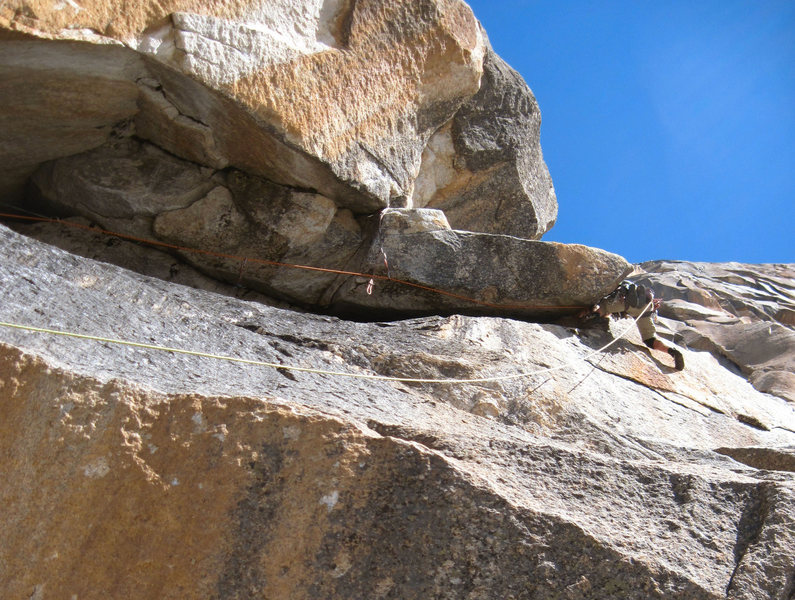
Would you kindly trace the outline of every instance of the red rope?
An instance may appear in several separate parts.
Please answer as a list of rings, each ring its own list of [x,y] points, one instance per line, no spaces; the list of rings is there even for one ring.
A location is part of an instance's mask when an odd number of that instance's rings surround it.
[[[299,269],[318,272],[375,279],[399,284],[483,306],[505,310],[564,310],[585,308],[584,305],[571,306],[561,305],[541,305],[497,304],[448,291],[405,280],[393,278],[387,275],[369,274],[344,270],[280,262],[252,257],[248,257],[209,250],[187,247],[160,241],[107,230],[93,226],[52,218],[30,216],[0,212],[0,218],[25,220],[39,222],[53,223],[132,241],[174,250],[193,253],[218,258],[254,263],[269,266]]]

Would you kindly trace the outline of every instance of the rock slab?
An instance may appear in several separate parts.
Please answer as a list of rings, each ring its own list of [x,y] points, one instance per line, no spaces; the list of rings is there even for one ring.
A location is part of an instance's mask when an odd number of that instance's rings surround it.
[[[0,320],[272,363],[280,369],[197,356],[0,327],[1,464],[0,586],[8,598],[133,596],[141,598],[271,597],[276,598],[573,598],[789,599],[793,590],[794,483],[788,460],[795,445],[795,409],[786,400],[758,391],[709,352],[684,349],[689,369],[676,374],[663,355],[647,350],[633,330],[597,358],[591,354],[621,331],[584,330],[491,317],[437,316],[385,323],[360,323],[280,309],[218,293],[192,289],[77,256],[2,228],[0,275],[6,294]],[[358,375],[459,379],[498,376],[497,380],[454,384],[358,379]]]
[[[795,312],[795,266],[784,264],[765,265],[689,263],[672,261],[656,261],[642,264],[647,273],[642,279],[652,285],[658,295],[667,301],[659,313],[678,322],[672,324],[676,340],[696,349],[711,351],[727,359],[745,374],[757,389],[795,401],[795,333],[792,316]]]

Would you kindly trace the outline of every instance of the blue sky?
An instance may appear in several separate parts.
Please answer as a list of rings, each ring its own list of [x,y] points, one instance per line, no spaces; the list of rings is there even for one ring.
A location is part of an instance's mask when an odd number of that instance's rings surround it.
[[[535,94],[542,112],[541,144],[560,202],[558,222],[544,240],[586,244],[617,252],[633,262],[655,259],[678,259],[696,261],[795,262],[795,0],[467,0],[483,24],[497,53],[522,75]]]

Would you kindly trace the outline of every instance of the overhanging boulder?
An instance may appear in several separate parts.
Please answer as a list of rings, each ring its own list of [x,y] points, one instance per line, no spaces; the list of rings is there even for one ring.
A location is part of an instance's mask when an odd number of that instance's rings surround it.
[[[460,108],[451,122],[434,134],[424,152],[422,165],[413,196],[413,206],[443,209],[454,229],[510,235],[523,238],[538,239],[554,225],[557,215],[557,202],[551,177],[544,161],[540,143],[541,114],[534,95],[520,75],[500,58],[489,45],[484,60],[484,72],[479,91]]]
[[[97,132],[80,123],[82,140],[59,139],[59,154],[38,153],[25,159],[29,174],[40,161],[100,146],[107,138],[109,124],[134,118],[138,133],[177,155],[216,168],[230,165],[281,184],[312,189],[359,213],[405,202],[419,168],[421,153],[430,135],[452,117],[460,105],[479,89],[485,41],[469,6],[457,0],[365,0],[353,3],[333,0],[270,1],[255,9],[243,0],[220,4],[178,0],[162,3],[134,0],[121,11],[110,1],[87,6],[13,0],[0,6],[0,71],[7,83],[1,119],[15,120],[15,139],[48,135],[56,124],[97,103],[102,108],[92,122]],[[66,103],[35,90],[48,86],[69,91]],[[25,177],[16,168],[13,183]]]
[[[382,213],[373,241],[361,267],[390,280],[379,280],[370,294],[366,278],[348,279],[333,296],[331,303],[338,311],[383,310],[400,313],[457,312],[472,314],[498,314],[537,318],[549,318],[576,311],[591,304],[614,289],[633,269],[621,256],[587,246],[530,240],[507,236],[451,230],[442,212],[430,209],[388,209]]]

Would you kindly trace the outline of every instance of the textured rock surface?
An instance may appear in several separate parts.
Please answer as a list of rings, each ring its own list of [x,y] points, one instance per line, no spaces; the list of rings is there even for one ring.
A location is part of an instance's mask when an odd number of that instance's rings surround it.
[[[126,138],[111,142],[100,148],[47,164],[36,172],[31,181],[31,203],[40,210],[64,214],[74,210],[106,228],[117,232],[198,250],[203,253],[182,252],[183,257],[216,278],[258,289],[308,305],[317,304],[336,276],[313,273],[301,278],[301,271],[277,269],[254,261],[272,261],[339,269],[346,266],[363,242],[361,227],[348,209],[340,209],[330,198],[284,186],[231,169],[215,172],[169,155],[151,144]],[[249,258],[252,262],[222,256],[231,255]]]
[[[68,213],[70,207],[107,224],[133,222],[137,218],[150,219],[161,213],[188,207],[208,194],[214,185],[198,165],[173,157],[155,146],[125,138],[89,151],[47,163],[35,173],[32,182],[38,197],[63,213]]]
[[[667,356],[645,349],[634,330],[605,353],[588,357],[625,326],[614,321],[612,333],[486,317],[429,317],[391,323],[356,323],[286,310],[147,277],[67,253],[2,229],[0,272],[6,299],[0,306],[0,320],[351,374],[466,378],[527,373],[543,367],[565,365],[560,370],[491,382],[451,384],[410,384],[259,367],[170,352],[0,328],[1,485],[0,586],[8,598],[135,596],[141,598],[269,597],[274,598],[731,598],[791,598],[794,586],[795,487],[789,457],[795,444],[795,410],[787,400],[755,390],[741,374],[707,351],[685,350],[688,370],[674,373]]]
[[[207,275],[313,309],[390,314],[422,314],[443,311],[498,313],[506,306],[566,306],[583,304],[583,296],[606,292],[628,266],[621,259],[577,247],[539,246],[508,238],[537,239],[554,223],[557,207],[551,182],[539,148],[539,109],[527,84],[495,54],[468,6],[459,0],[358,0],[322,0],[210,3],[136,0],[117,11],[107,3],[79,4],[14,0],[0,5],[0,71],[4,101],[0,109],[0,200],[5,205],[45,215],[79,215],[113,231],[197,250],[181,256]],[[444,210],[453,229],[479,233],[402,237],[384,229],[381,209],[429,205]],[[370,274],[384,261],[371,251],[385,238],[399,278],[444,291],[443,297],[388,283],[379,295],[367,295],[368,276],[361,281],[277,267],[274,262]],[[494,263],[497,252],[512,252],[512,266],[482,273],[479,266]],[[433,269],[418,269],[425,249],[436,256]],[[583,289],[573,290],[571,278],[591,277]],[[544,260],[551,260],[551,276],[538,276]],[[511,314],[536,315],[538,311],[519,309]]]
[[[278,184],[311,190],[356,213],[370,213],[387,206],[428,205],[449,211],[454,228],[537,239],[554,223],[557,207],[552,185],[539,148],[539,109],[526,83],[491,50],[470,9],[461,0],[359,0],[323,0],[205,3],[188,0],[127,2],[121,11],[109,2],[83,6],[46,0],[13,0],[0,5],[0,70],[4,102],[0,109],[0,190],[5,198],[22,199],[26,180],[42,162],[100,147],[113,135],[134,135],[195,164],[219,170],[230,166]]]
[[[696,349],[711,351],[726,358],[738,367],[760,391],[772,393],[795,402],[795,319],[795,268],[791,265],[748,265],[737,263],[716,264],[659,261],[642,264],[643,268],[649,272],[645,280],[651,283],[659,296],[667,300],[660,314],[673,320],[670,326],[679,342]]]
[[[101,126],[135,116],[140,133],[172,153],[218,168],[229,164],[283,184],[310,187],[355,209],[368,210],[408,197],[419,167],[421,153],[430,135],[453,116],[459,106],[478,90],[485,44],[470,8],[458,0],[407,2],[398,0],[259,2],[202,3],[188,0],[159,3],[137,0],[116,11],[113,3],[96,3],[86,10],[78,5],[14,1],[2,4],[0,24],[9,35],[17,32],[35,36],[42,41],[4,40],[2,66],[11,77],[12,114],[20,114],[19,105],[30,106],[28,116],[41,113],[56,122],[69,115],[68,105],[24,88],[25,74],[32,72],[74,104],[100,105],[102,112],[91,117]],[[104,131],[90,132],[82,118],[82,141],[60,132],[55,156],[101,144]],[[28,127],[53,129],[47,121],[19,120],[17,137],[28,137]],[[85,43],[47,42],[48,38],[81,38]],[[47,157],[40,152],[26,157],[26,166]],[[124,89],[113,98],[106,98],[116,87]],[[94,99],[92,87],[96,81],[100,96]],[[114,42],[126,46],[98,46]]]
[[[343,308],[349,305],[354,309],[384,309],[407,313],[457,312],[529,316],[552,318],[566,312],[574,312],[613,290],[633,268],[621,257],[595,248],[453,230],[445,227],[440,211],[388,209],[379,218],[379,227],[362,268],[374,268],[376,273],[444,291],[444,295],[390,282],[379,282],[378,294],[367,294],[365,281],[348,279],[333,296],[332,305]],[[426,222],[418,215],[440,215]]]
[[[124,127],[137,111],[136,100],[138,93],[135,81],[142,73],[142,65],[133,53],[117,46],[102,46],[65,42],[31,42],[23,40],[5,40],[0,28],[0,88],[3,98],[0,108],[0,191],[4,200],[21,198],[26,181],[39,165],[48,160],[81,152],[102,145],[115,130]],[[9,8],[5,2],[0,11],[6,12]]]
[[[334,0],[58,2],[54,0],[12,0],[0,3],[0,202],[34,212],[73,217],[70,224],[48,223],[0,225],[0,587],[2,598],[225,598],[572,599],[791,600],[795,592],[795,408],[793,404],[793,266],[646,264],[644,276],[667,301],[659,322],[660,335],[683,346],[688,369],[675,373],[669,356],[645,348],[631,323],[612,322],[607,329],[515,321],[506,316],[545,317],[526,304],[589,304],[608,291],[630,267],[623,259],[600,250],[534,241],[555,219],[554,193],[538,145],[539,112],[529,88],[491,51],[470,10],[459,0]],[[387,311],[428,316],[393,322],[357,322],[300,311],[272,298],[373,318]],[[171,245],[171,254],[105,234],[90,223]],[[267,260],[354,270],[365,276],[280,268]],[[407,279],[411,289],[383,277]]]
[[[524,80],[489,47],[484,60],[484,72],[479,92],[461,107],[449,125],[439,130],[430,141],[423,155],[423,163],[415,192],[414,205],[434,207],[443,210],[454,228],[489,233],[502,233],[528,239],[538,239],[555,224],[557,205],[553,185],[543,158],[539,140],[541,119],[537,102]]]
[[[359,219],[324,196],[283,186],[232,169],[215,173],[167,155],[150,144],[123,139],[91,151],[49,163],[38,170],[32,179],[31,203],[40,211],[66,213],[71,209],[112,231],[200,251],[180,251],[183,257],[210,275],[305,306],[362,317],[428,314],[451,312],[532,316],[549,319],[575,311],[611,291],[632,268],[623,258],[598,249],[498,235],[451,230],[444,213],[434,209],[386,209],[375,217]],[[361,273],[359,278],[274,266],[274,262]],[[367,292],[370,274],[399,281],[379,281],[378,294]]]

